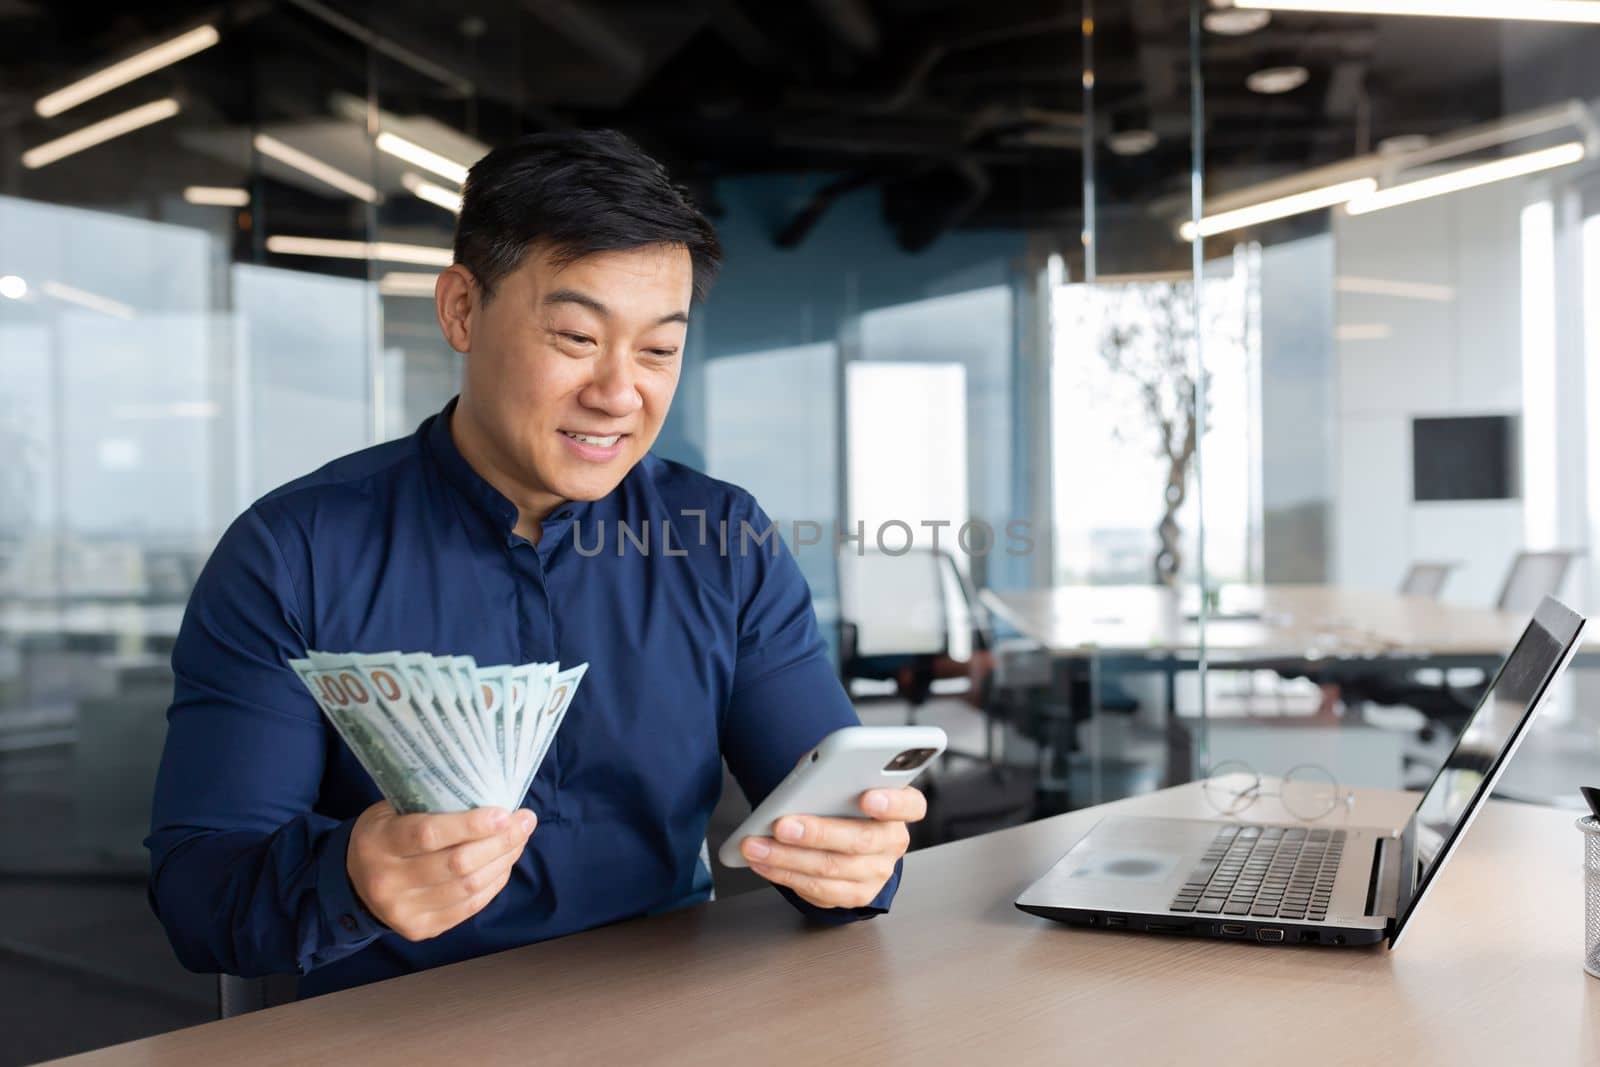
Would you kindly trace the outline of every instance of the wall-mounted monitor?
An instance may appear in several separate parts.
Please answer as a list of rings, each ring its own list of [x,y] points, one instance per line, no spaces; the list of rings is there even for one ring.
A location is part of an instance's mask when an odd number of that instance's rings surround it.
[[[1413,497],[1415,502],[1517,499],[1520,495],[1519,418],[1513,414],[1461,417],[1429,417],[1412,419]]]

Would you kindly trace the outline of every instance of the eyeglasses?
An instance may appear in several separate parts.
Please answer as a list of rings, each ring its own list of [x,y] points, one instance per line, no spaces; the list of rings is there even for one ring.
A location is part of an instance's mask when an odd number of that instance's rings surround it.
[[[1266,791],[1260,774],[1245,761],[1229,760],[1213,766],[1202,783],[1202,793],[1209,805],[1220,814],[1231,816],[1240,814],[1262,797],[1278,797],[1287,811],[1298,820],[1311,821],[1323,818],[1342,807],[1348,811],[1353,808],[1355,800],[1353,792],[1341,788],[1331,772],[1320,765],[1308,763],[1296,765],[1283,774],[1277,792]]]

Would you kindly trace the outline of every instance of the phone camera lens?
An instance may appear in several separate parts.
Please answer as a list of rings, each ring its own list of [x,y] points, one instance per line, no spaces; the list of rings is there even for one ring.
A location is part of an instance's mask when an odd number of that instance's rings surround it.
[[[933,753],[933,749],[912,749],[898,753],[883,769],[890,771],[901,771],[913,769],[921,766]]]

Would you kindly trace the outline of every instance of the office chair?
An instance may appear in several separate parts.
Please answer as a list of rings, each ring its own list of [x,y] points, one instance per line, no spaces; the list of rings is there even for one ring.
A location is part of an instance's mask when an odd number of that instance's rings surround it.
[[[1430,561],[1412,563],[1401,581],[1399,591],[1403,595],[1438,600],[1444,585],[1452,572],[1458,566],[1455,562]]]
[[[1532,614],[1544,597],[1558,594],[1574,560],[1584,554],[1583,550],[1549,550],[1545,551],[1520,551],[1513,559],[1496,602],[1496,609],[1521,615]]]
[[[896,695],[908,703],[907,723],[914,724],[917,710],[926,702],[935,679],[964,675],[975,654],[988,651],[991,641],[986,616],[952,557],[947,551],[915,548],[898,555],[874,552],[839,557],[840,623],[840,672],[847,689],[857,679],[895,682]]]
[[[898,555],[869,551],[860,555],[846,554],[839,559],[840,620],[840,676],[848,693],[854,680],[892,681],[895,696],[907,703],[906,724],[915,724],[918,711],[931,695],[935,680],[968,678],[970,687],[964,699],[985,716],[985,749],[983,755],[947,748],[945,758],[973,759],[995,768],[994,721],[988,705],[993,683],[993,630],[991,620],[952,555],[944,550],[914,548]]]
[[[274,975],[251,979],[223,974],[218,974],[218,1018],[225,1019],[297,1000],[297,977],[293,975]]]
[[[1344,683],[1346,702],[1363,700],[1382,705],[1405,705],[1417,709],[1428,720],[1418,733],[1423,742],[1432,741],[1440,727],[1455,735],[1463,728],[1487,686],[1488,678],[1484,671],[1474,671],[1474,680],[1464,684],[1452,680],[1453,671],[1434,671],[1437,682],[1422,670],[1411,670],[1397,678],[1380,677]],[[1550,550],[1542,551],[1519,551],[1514,557],[1495,603],[1498,610],[1519,615],[1530,615],[1545,596],[1559,593],[1574,560],[1584,553],[1580,550]]]

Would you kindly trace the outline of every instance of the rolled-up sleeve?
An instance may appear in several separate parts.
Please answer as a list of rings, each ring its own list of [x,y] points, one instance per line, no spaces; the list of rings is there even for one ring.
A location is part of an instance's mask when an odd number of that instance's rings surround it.
[[[150,901],[183,965],[193,970],[249,976],[304,972],[360,950],[384,930],[361,906],[347,880],[345,855],[352,822],[314,813],[329,742],[328,730],[315,704],[288,665],[288,659],[304,655],[306,640],[295,585],[282,552],[258,504],[233,523],[210,558],[192,594],[173,654],[175,689],[153,802],[152,831],[145,843],[151,854]]]
[[[835,729],[859,724],[859,719],[832,666],[817,625],[809,587],[768,516],[751,500],[731,518],[729,544],[739,592],[738,646],[731,696],[722,721],[722,748],[729,767],[752,805],[760,804],[803,755]],[[897,863],[891,878],[872,902],[862,908],[819,908],[803,900],[785,886],[777,889],[805,915],[823,922],[846,922],[887,912],[900,882],[901,864]]]

